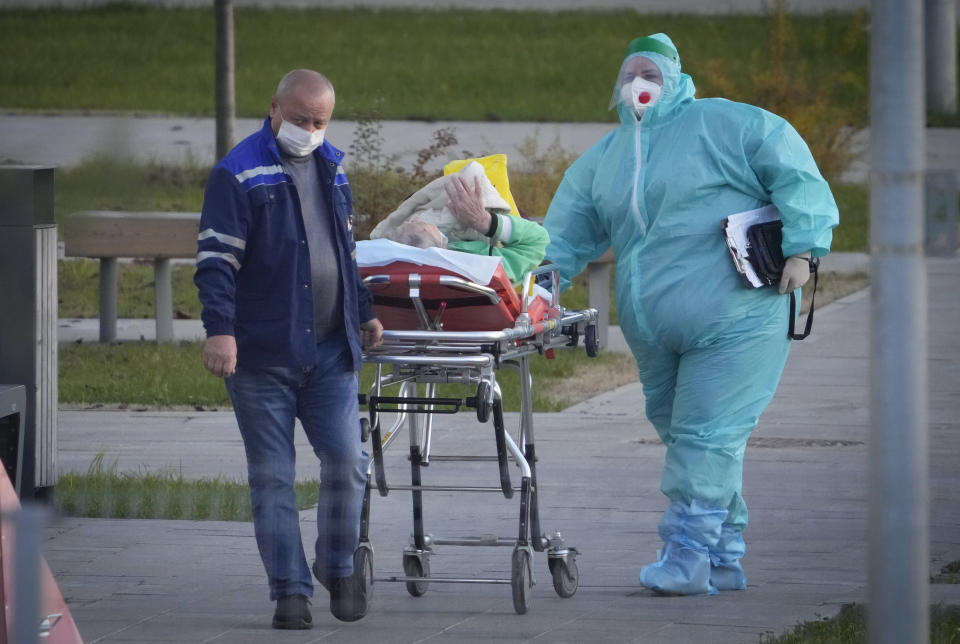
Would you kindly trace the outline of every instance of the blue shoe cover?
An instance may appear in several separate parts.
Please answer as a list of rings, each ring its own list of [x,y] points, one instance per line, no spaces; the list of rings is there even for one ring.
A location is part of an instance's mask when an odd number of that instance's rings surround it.
[[[745,545],[740,531],[724,527],[721,532],[721,536],[715,547],[710,549],[711,570],[710,581],[718,590],[744,590],[747,586],[747,580],[739,560],[745,555]]]
[[[716,545],[721,536],[722,525],[728,514],[726,510],[712,507],[695,499],[690,505],[675,501],[671,503],[659,522],[658,532],[665,544],[657,562],[644,566],[639,575],[640,582],[645,586],[659,593],[688,595],[705,594],[717,594],[717,590],[710,580],[711,563],[710,549]]]
[[[710,578],[711,583],[719,590],[725,591],[732,590],[745,590],[747,587],[747,580],[741,565],[738,561],[731,564],[711,565]]]
[[[658,561],[643,567],[639,575],[640,583],[658,593],[683,595],[718,594],[717,590],[710,582],[711,572],[710,559],[707,549],[676,534],[666,544]]]

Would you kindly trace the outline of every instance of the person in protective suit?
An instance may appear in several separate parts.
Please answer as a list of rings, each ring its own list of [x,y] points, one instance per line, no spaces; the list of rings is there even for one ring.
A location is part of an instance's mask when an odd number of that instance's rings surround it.
[[[641,568],[640,582],[659,593],[704,594],[747,588],[740,560],[746,551],[741,532],[747,524],[747,507],[741,495],[743,458],[748,438],[776,390],[788,354],[788,294],[809,279],[809,258],[827,255],[839,217],[835,201],[806,144],[789,123],[764,109],[722,99],[696,99],[692,78],[682,72],[677,48],[666,34],[656,34],[630,42],[615,85],[611,106],[616,106],[622,124],[587,150],[567,170],[543,222],[551,238],[546,257],[560,268],[561,288],[612,245],[616,259],[616,296],[621,329],[636,359],[646,401],[646,414],[668,450],[660,488],[671,501],[658,526],[664,545],[655,562]],[[776,206],[783,221],[782,253],[787,259],[779,288],[746,289],[739,279],[723,237],[722,220],[732,214],[771,205]]]

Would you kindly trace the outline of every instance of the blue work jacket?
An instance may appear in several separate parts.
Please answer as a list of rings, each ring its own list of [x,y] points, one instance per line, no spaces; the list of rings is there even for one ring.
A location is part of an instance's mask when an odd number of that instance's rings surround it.
[[[298,193],[291,177],[284,172],[281,158],[268,117],[261,130],[244,139],[212,170],[206,189],[200,224],[195,280],[203,308],[201,316],[207,335],[235,335],[238,349],[238,364],[245,368],[276,366],[307,367],[317,362],[310,256]],[[371,295],[359,277],[355,259],[356,249],[352,232],[353,196],[341,164],[344,154],[326,141],[314,152],[322,193],[334,221],[339,270],[343,287],[343,322],[354,370],[360,370],[362,354],[359,324],[374,318]]]

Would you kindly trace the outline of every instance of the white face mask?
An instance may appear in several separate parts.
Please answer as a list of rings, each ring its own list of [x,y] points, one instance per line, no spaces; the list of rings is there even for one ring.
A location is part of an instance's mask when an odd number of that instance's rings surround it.
[[[280,148],[290,156],[303,157],[310,154],[324,142],[325,128],[314,130],[312,133],[287,121],[283,120],[277,134],[277,142]]]
[[[637,117],[641,118],[646,110],[657,102],[661,93],[661,86],[654,82],[646,80],[638,76],[629,83],[624,84],[621,89],[621,101],[633,110]]]

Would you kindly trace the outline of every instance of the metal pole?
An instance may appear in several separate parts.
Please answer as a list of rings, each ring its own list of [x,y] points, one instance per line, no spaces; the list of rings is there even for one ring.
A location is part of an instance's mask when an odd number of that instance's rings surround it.
[[[171,262],[170,258],[158,258],[154,260],[155,290],[155,317],[156,339],[157,343],[168,343],[174,340],[173,328],[173,306]]]
[[[101,343],[110,343],[116,341],[117,331],[118,301],[118,263],[116,257],[105,257],[100,259],[99,290],[100,313],[99,328],[99,338]]]
[[[898,0],[873,0],[870,45],[870,130],[871,134],[870,227],[871,278],[871,401],[869,537],[869,642],[879,644],[929,641],[928,558],[927,343],[923,181],[925,160],[923,70],[923,3]]]
[[[957,25],[956,0],[925,0],[925,41],[926,93],[929,109],[933,112],[952,114],[957,114]]]
[[[216,160],[222,159],[233,146],[234,134],[235,94],[234,71],[235,67],[234,50],[234,33],[232,0],[214,0],[216,31],[215,53],[216,113]]]

